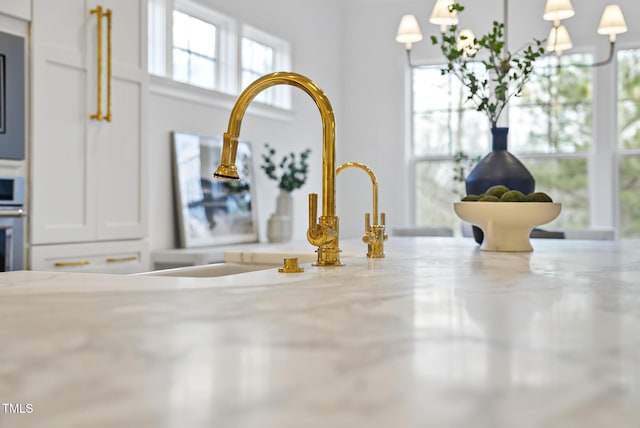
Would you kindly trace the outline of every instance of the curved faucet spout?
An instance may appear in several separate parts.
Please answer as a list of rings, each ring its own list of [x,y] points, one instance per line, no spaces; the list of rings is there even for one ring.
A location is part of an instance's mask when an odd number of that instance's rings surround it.
[[[336,171],[336,175],[346,168],[353,167],[359,168],[365,171],[369,175],[372,182],[373,190],[373,224],[376,225],[378,224],[378,182],[376,177],[373,171],[367,166],[361,163],[357,162],[348,162],[339,166]]]
[[[239,96],[231,112],[227,131],[224,135],[223,150],[220,166],[213,175],[217,178],[226,179],[239,179],[237,172],[229,174],[229,169],[235,170],[235,162],[237,145],[243,117],[250,103],[261,91],[276,85],[286,84],[297,87],[303,90],[314,100],[321,114],[323,130],[323,178],[322,182],[323,200],[322,211],[323,215],[331,216],[335,215],[335,174],[334,170],[335,160],[335,121],[333,109],[327,96],[315,83],[305,76],[291,72],[276,72],[261,77],[248,86]]]
[[[221,162],[214,174],[215,178],[230,180],[239,180],[239,175],[235,164],[238,141],[242,120],[248,106],[259,93],[272,86],[284,84],[294,86],[303,90],[311,97],[319,109],[322,121],[323,130],[322,213],[318,224],[310,225],[307,235],[309,242],[318,247],[318,260],[316,264],[324,266],[332,265],[342,265],[339,258],[338,235],[338,219],[336,215],[335,198],[335,120],[332,106],[323,91],[310,79],[300,74],[289,72],[276,72],[261,77],[248,86],[239,96],[231,112],[227,131],[224,135]]]

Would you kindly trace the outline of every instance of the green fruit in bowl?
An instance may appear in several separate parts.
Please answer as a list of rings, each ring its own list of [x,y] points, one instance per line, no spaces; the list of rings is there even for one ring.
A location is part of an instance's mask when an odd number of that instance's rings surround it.
[[[526,201],[529,202],[546,202],[548,203],[553,202],[552,198],[547,194],[543,192],[531,192],[533,193],[529,193],[526,197]]]
[[[497,185],[490,187],[485,193],[485,195],[491,195],[500,198],[502,195],[510,190],[509,188],[503,185]]]
[[[460,199],[463,201],[478,201],[483,195],[479,195],[469,194]]]
[[[525,202],[528,200],[527,199],[526,195],[521,192],[517,190],[510,190],[504,193],[503,193],[499,200],[502,202]]]
[[[533,192],[526,195],[517,190],[511,190],[503,185],[497,185],[489,188],[485,193],[480,195],[470,194],[465,196],[460,200],[467,202],[481,201],[482,202],[544,202],[549,203],[553,202],[552,198],[546,193],[542,192]]]
[[[488,194],[485,194],[484,196],[477,200],[480,202],[500,202],[500,200],[497,196]]]

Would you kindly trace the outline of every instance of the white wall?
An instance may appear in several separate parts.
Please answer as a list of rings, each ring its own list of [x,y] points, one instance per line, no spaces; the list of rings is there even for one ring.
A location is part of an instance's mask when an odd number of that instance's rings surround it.
[[[31,1],[27,0],[2,0],[2,4],[0,6],[0,14],[5,14],[14,18],[17,18],[28,22],[31,18]]]

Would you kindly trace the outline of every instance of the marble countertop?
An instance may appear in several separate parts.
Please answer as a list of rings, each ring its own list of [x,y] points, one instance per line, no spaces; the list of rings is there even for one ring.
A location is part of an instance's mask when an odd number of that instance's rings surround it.
[[[187,278],[19,271],[0,274],[0,427],[74,428],[79,427],[278,427],[364,427],[585,428],[596,427],[637,428],[640,424],[640,241],[535,240],[533,253],[483,253],[470,238],[390,238],[386,245],[387,258],[368,261],[365,246],[352,243],[343,268],[317,268],[304,263],[304,274],[282,274],[272,269],[219,278]]]

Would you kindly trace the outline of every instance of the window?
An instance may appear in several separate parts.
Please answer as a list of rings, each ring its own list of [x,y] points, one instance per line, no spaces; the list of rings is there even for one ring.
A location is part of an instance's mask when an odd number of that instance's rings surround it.
[[[241,42],[241,89],[245,88],[259,77],[275,71],[290,69],[290,48],[287,42],[249,26],[244,26]],[[261,92],[254,100],[284,108],[290,108],[291,92],[289,87],[280,85]]]
[[[149,73],[203,88],[234,94],[237,90],[235,82],[235,71],[227,65],[233,62],[235,25],[233,20],[190,0],[149,0]]]
[[[592,57],[585,54],[563,55],[561,65],[556,57],[545,57],[536,63],[537,75],[526,85],[523,95],[509,102],[509,128],[508,147],[527,167],[536,179],[536,189],[546,192],[563,202],[563,215],[548,227],[589,227],[588,163],[592,140],[592,69],[570,65],[577,63],[591,63]],[[413,68],[413,106],[412,159],[415,188],[414,223],[445,226],[460,230],[459,221],[452,213],[452,203],[465,193],[464,182],[455,179],[454,168],[463,168],[465,177],[470,171],[471,163],[464,158],[473,159],[487,153],[490,148],[489,122],[483,113],[477,112],[472,104],[466,102],[467,92],[454,76],[440,74],[441,66],[419,66]]]
[[[454,157],[456,153],[478,154],[484,152],[489,145],[489,123],[483,114],[476,111],[471,104],[465,103],[466,95],[465,89],[454,76],[440,74],[441,66],[422,66],[413,68],[413,113],[412,146],[416,197],[413,208],[416,223],[451,227],[455,230],[459,229],[456,218],[452,214],[452,203],[460,198],[464,191],[464,184],[453,179]]]
[[[172,61],[173,78],[176,80],[211,89],[216,88],[218,71],[217,56],[217,28],[213,25],[174,9],[173,14],[173,38]]]
[[[525,87],[522,96],[514,99],[509,108],[510,136],[510,150],[519,157],[528,168],[536,180],[536,189],[547,193],[563,204],[563,212],[559,218],[545,227],[584,228],[590,225],[588,165],[593,142],[592,100],[593,68],[576,65],[593,63],[591,54],[564,54],[561,59],[553,56],[544,57],[537,61],[535,75]]]
[[[640,49],[622,50],[617,53],[618,69],[618,97],[617,101],[618,123],[619,176],[620,232],[621,236],[629,238],[640,238]]]
[[[290,44],[285,41],[247,25],[242,25],[242,33],[238,32],[237,21],[191,0],[148,0],[149,10],[149,73],[191,85],[232,95],[238,95],[242,89],[261,76],[277,70],[289,70],[291,62]],[[291,93],[290,88],[280,86],[265,90],[256,97],[256,101],[286,109],[291,109]]]
[[[242,87],[245,87],[258,78],[263,75],[274,71],[274,48],[243,36],[242,41]]]

